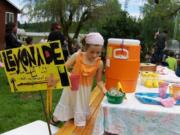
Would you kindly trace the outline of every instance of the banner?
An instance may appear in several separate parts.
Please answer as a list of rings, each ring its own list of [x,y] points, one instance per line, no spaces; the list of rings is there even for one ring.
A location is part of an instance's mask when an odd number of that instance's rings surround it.
[[[64,58],[59,40],[54,42],[51,42],[36,44],[29,46],[23,46],[19,48],[10,49],[8,50],[0,51],[0,58],[1,60],[4,64],[5,70],[12,93],[13,92],[33,91],[46,90],[49,83],[57,83],[54,85],[56,89],[60,89],[60,88],[69,86],[70,82],[68,76],[67,71],[64,64]]]

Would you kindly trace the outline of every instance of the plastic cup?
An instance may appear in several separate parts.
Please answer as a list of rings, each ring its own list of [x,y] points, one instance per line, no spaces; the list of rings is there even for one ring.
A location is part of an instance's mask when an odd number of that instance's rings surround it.
[[[76,74],[71,73],[73,74],[70,75],[71,87],[72,92],[73,91],[77,91],[79,89],[80,75]]]
[[[168,87],[169,84],[166,82],[162,82],[160,83],[159,84],[159,90],[158,88],[159,92],[159,96],[162,98],[165,98],[166,96],[167,91]]]
[[[170,93],[173,98],[174,96],[174,99],[179,100],[180,100],[180,84],[174,84],[169,87],[170,89]]]

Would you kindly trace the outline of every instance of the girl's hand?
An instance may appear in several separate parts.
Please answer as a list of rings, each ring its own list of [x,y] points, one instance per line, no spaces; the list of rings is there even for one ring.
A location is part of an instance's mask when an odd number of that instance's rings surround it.
[[[107,92],[107,89],[105,88],[103,88],[103,90],[104,96]]]
[[[105,87],[104,82],[103,81],[99,81],[98,83],[97,81],[97,86],[101,89],[104,94],[106,94],[107,90]]]

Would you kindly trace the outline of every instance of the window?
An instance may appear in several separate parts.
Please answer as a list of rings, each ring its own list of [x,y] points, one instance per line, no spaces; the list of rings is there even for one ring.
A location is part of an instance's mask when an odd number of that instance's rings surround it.
[[[7,24],[11,22],[13,23],[14,21],[14,13],[10,12],[6,12],[5,15],[5,24]]]

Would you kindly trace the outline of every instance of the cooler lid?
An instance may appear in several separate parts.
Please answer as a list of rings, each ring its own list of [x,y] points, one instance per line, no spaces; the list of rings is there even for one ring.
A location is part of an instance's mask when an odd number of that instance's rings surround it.
[[[139,46],[140,45],[140,41],[139,40],[131,39],[127,39],[113,38],[109,38],[108,40],[108,44],[110,44],[110,43],[114,45],[121,45],[123,42],[123,45],[130,45]]]

